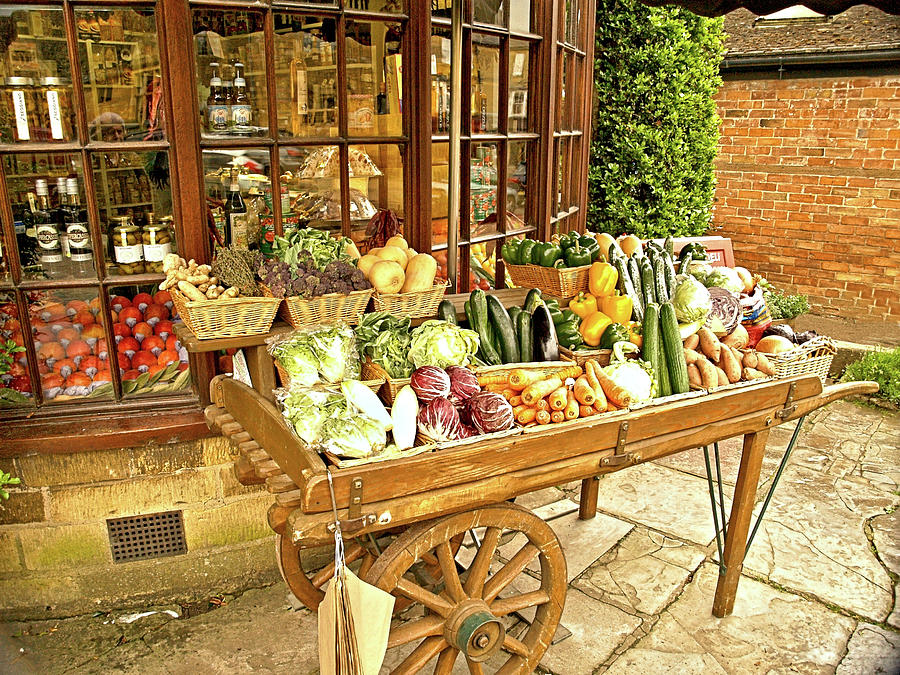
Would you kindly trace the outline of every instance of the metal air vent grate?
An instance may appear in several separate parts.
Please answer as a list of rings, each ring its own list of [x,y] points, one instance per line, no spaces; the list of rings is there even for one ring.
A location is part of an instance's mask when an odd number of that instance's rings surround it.
[[[181,510],[113,519],[106,520],[114,563],[185,554],[187,551]]]

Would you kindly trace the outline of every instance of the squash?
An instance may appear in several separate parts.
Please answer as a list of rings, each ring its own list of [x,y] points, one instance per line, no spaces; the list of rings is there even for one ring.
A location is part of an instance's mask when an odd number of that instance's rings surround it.
[[[604,258],[608,258],[610,246],[614,244],[618,245],[614,237],[608,233],[603,232],[595,234],[595,238],[600,247],[600,250]]]
[[[410,248],[406,249],[407,259],[410,260],[417,255],[418,255],[418,252],[414,249],[410,247]]]
[[[403,268],[397,263],[391,260],[379,260],[370,268],[370,281],[374,287],[379,293],[386,294],[394,294],[400,292],[405,282],[405,276]]]
[[[631,256],[636,251],[643,248],[642,247],[640,239],[634,235],[628,234],[619,237],[617,241],[624,254],[627,256]]]
[[[409,261],[405,249],[393,246],[386,246],[376,254],[381,260],[391,260],[397,263],[401,268],[405,270]]]
[[[410,247],[407,242],[403,236],[399,235],[396,235],[389,238],[384,246],[394,246],[398,248],[406,249]]]
[[[429,289],[433,286],[437,271],[437,262],[430,254],[418,254],[410,260],[406,270],[406,279],[401,291],[404,293],[416,291],[421,291]]]
[[[358,267],[365,275],[367,279],[369,278],[371,269],[373,265],[381,260],[377,255],[369,253],[359,258],[357,262]]]

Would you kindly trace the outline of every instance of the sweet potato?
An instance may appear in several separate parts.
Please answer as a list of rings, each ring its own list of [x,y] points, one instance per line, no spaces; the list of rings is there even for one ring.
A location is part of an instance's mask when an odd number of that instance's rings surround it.
[[[742,371],[742,376],[744,380],[750,380],[763,379],[767,376],[759,370],[752,368],[744,367]]]
[[[688,377],[690,385],[693,387],[702,388],[702,378],[700,372],[696,363],[689,363],[687,366]]]
[[[716,336],[710,329],[704,327],[698,332],[701,352],[715,362],[720,361],[720,353],[722,345]]]
[[[686,348],[684,350],[685,360],[687,364],[691,364],[696,363],[697,360],[706,358],[698,352],[692,349]]]
[[[767,375],[771,376],[775,376],[775,369],[773,365],[765,355],[756,351],[757,357],[757,364],[756,369],[762,372]]]
[[[696,350],[699,345],[700,340],[699,335],[695,333],[685,339],[683,345],[686,350]]]
[[[702,382],[702,387],[706,389],[711,389],[718,386],[718,379],[715,371],[715,367],[706,358],[700,358],[695,364],[699,371]]]
[[[717,378],[717,386],[725,386],[729,384],[728,378],[723,370],[719,367],[715,367]]]
[[[728,379],[729,383],[735,383],[741,380],[741,370],[740,361],[736,359],[734,354],[729,347],[724,347],[721,351],[721,359],[718,364],[725,373]]]
[[[743,354],[742,363],[743,367],[751,368],[755,369],[758,363],[758,358],[755,351],[749,350]]]

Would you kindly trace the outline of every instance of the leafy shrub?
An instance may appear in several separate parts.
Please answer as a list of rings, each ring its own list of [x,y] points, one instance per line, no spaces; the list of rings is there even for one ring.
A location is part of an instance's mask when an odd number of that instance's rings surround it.
[[[874,396],[887,400],[896,405],[900,405],[900,348],[896,348],[891,351],[879,351],[871,352],[858,361],[850,363],[846,368],[841,378],[842,381],[862,381],[866,380],[878,382],[880,389]]]
[[[651,8],[635,0],[598,0],[597,11],[594,80],[596,94],[589,175],[588,229],[619,234],[627,231],[641,237],[694,236],[703,234],[709,226],[715,182],[713,163],[718,147],[718,119],[713,98],[721,82],[718,71],[723,51],[722,20],[701,17],[681,8]]]
[[[798,294],[786,294],[774,286],[764,278],[760,278],[758,283],[763,289],[763,295],[772,319],[790,320],[802,314],[808,313],[811,308],[806,295]]]

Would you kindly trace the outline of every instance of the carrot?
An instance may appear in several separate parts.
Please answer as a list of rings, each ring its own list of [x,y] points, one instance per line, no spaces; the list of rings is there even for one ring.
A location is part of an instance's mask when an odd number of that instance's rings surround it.
[[[563,386],[555,390],[549,395],[548,399],[551,409],[555,411],[561,411],[566,407],[567,399],[567,387]]]
[[[501,392],[501,395],[509,401],[513,396],[517,396],[518,392],[514,390],[507,388]]]
[[[585,375],[581,375],[576,380],[573,389],[573,393],[580,404],[587,406],[591,406],[596,399],[596,397]]]
[[[487,374],[478,376],[477,381],[480,386],[485,387],[488,385],[501,384],[506,385],[508,382],[508,374]]]
[[[540,425],[549,424],[551,420],[550,413],[545,410],[538,410],[535,416],[535,421]]]
[[[522,392],[522,398],[524,403],[532,405],[538,400],[543,398],[562,386],[563,381],[555,376],[551,378],[537,381],[527,386]]]
[[[520,395],[516,395],[509,398],[508,401],[514,408],[522,404],[522,400]]]
[[[577,365],[572,365],[560,369],[554,372],[553,374],[563,380],[570,378],[576,378],[583,374],[583,369]]]
[[[586,376],[589,384],[594,392],[595,398],[594,405],[598,410],[602,411],[606,409],[607,399],[605,394],[596,376],[595,369],[600,367],[595,360],[591,359],[586,362],[585,366]]]
[[[591,405],[583,405],[583,404],[579,406],[579,417],[587,417],[592,416],[596,414],[595,408]]]
[[[567,393],[567,404],[564,413],[566,419],[570,420],[578,418],[579,414],[579,404],[572,391],[570,389]]]
[[[607,399],[607,406],[606,411],[608,412],[617,410],[621,409],[621,407],[616,405],[613,401]]]
[[[550,408],[549,404],[546,398],[542,398],[535,402],[534,407],[539,411],[545,411],[549,412]]]
[[[565,416],[562,410],[555,410],[550,413],[551,423],[560,423],[565,421]]]
[[[508,376],[508,383],[513,389],[520,390],[525,389],[528,385],[546,378],[549,374],[542,371],[518,368],[512,370]]]
[[[605,404],[603,408],[598,407],[596,401],[593,407],[595,411],[595,414],[599,414],[603,413],[607,411]]]
[[[502,394],[503,391],[508,388],[509,385],[506,383],[491,383],[483,386],[483,390],[490,392]]]
[[[617,384],[604,372],[602,368],[595,368],[594,371],[597,378],[607,397],[608,401],[612,401],[618,407],[622,408],[630,406],[635,401],[629,392]]]
[[[528,406],[524,404],[520,404],[513,407],[513,412],[515,417],[518,418],[518,415],[523,411],[528,408],[532,407],[533,406]]]
[[[529,406],[527,406],[516,415],[516,421],[524,425],[534,421],[538,412],[536,408]]]

